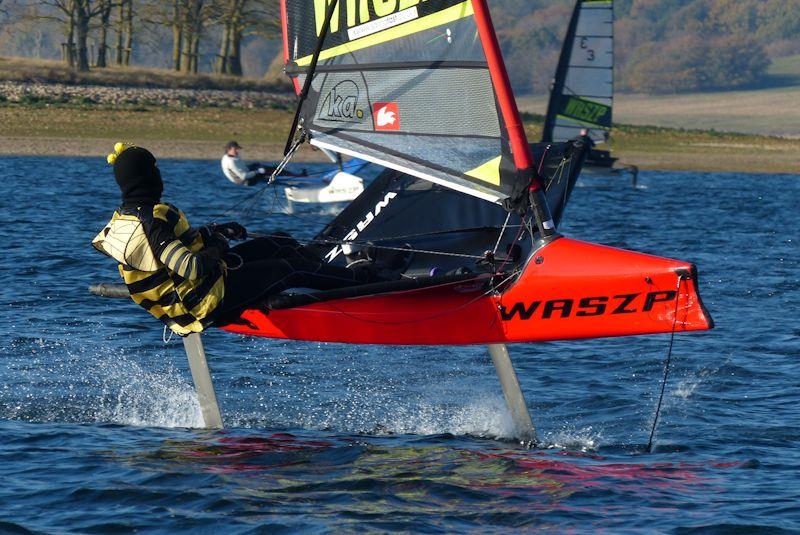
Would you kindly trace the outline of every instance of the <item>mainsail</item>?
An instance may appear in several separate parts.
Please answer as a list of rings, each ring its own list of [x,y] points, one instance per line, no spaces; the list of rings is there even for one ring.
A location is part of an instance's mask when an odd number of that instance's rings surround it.
[[[302,114],[303,127],[310,135],[312,145],[357,157],[493,202],[502,202],[526,176],[517,172],[523,152],[529,154],[514,103],[498,84],[498,79],[506,76],[503,66],[487,61],[484,24],[482,29],[472,0],[281,0],[286,70],[300,94],[321,35],[327,31]],[[325,29],[326,11],[336,2],[329,27]],[[509,116],[515,124],[508,128]]]
[[[589,130],[590,137],[598,144],[607,140],[612,123],[613,83],[613,0],[577,0],[564,42],[551,93],[542,141],[562,141],[576,137],[584,127]]]

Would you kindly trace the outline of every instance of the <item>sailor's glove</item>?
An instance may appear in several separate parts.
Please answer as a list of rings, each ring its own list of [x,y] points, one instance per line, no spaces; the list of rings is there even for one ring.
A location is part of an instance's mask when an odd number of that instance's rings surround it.
[[[211,233],[211,235],[204,239],[204,245],[201,253],[216,259],[220,258],[230,250],[230,245],[224,235],[218,232]]]
[[[247,231],[245,227],[235,222],[230,222],[212,226],[213,231],[220,234],[229,240],[243,240],[247,238]]]

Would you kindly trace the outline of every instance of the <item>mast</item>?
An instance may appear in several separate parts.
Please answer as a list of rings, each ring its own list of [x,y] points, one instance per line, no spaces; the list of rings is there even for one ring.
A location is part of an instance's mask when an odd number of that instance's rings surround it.
[[[286,0],[280,0],[280,10],[283,45],[283,60],[284,65],[288,65],[290,58],[289,36],[288,25],[288,17],[286,4]],[[301,91],[298,78],[292,78],[292,83],[295,89],[295,93],[299,95]]]
[[[562,94],[574,42],[576,30],[582,5],[582,0],[577,0],[572,14],[559,59],[555,75],[551,89],[547,112],[541,142],[553,142],[553,131],[558,110],[558,96]]]
[[[527,139],[497,38],[488,8],[485,0],[472,0],[475,20],[484,50],[503,119],[507,130],[517,172],[529,179],[529,184],[531,207],[542,238],[552,236],[555,232],[555,227],[546,198],[544,187],[535,168],[533,154]]]

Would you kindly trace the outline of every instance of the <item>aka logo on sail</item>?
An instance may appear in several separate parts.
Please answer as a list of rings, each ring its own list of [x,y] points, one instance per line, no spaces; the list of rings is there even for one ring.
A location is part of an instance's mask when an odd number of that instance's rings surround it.
[[[318,119],[322,120],[338,122],[360,122],[364,116],[364,111],[358,107],[360,93],[358,85],[353,80],[344,80],[333,87],[328,93],[324,99],[318,113]]]

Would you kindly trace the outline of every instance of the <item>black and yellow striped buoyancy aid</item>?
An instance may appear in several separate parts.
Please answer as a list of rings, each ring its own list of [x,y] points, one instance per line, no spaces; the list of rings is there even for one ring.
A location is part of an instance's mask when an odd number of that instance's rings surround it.
[[[142,221],[145,217],[136,210],[117,210],[109,223],[93,242],[96,248],[119,261],[119,270],[133,300],[180,335],[201,332],[211,321],[210,317],[224,297],[224,281],[222,269],[211,275],[200,278],[186,272],[179,274],[186,265],[181,257],[189,251],[195,254],[204,248],[203,238],[200,232],[193,230],[183,212],[170,204],[158,204],[153,206],[152,220],[166,223],[178,240],[166,245],[159,258],[153,251],[147,239],[147,225]],[[169,269],[162,259],[166,261],[174,269]]]

